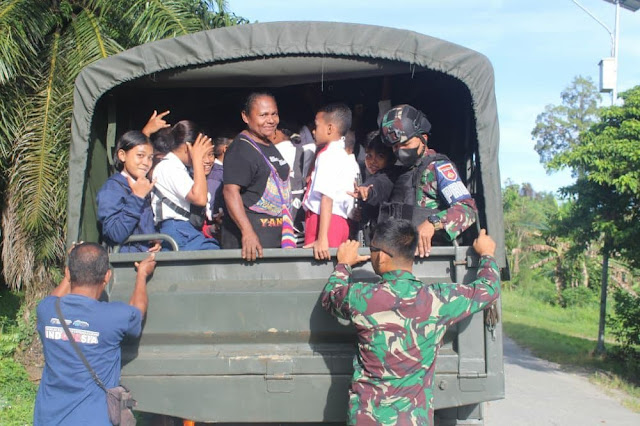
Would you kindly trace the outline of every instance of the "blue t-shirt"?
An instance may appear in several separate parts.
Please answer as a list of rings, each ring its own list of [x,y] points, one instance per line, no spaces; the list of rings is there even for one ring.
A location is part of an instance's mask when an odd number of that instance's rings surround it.
[[[37,308],[37,330],[43,344],[45,364],[35,403],[34,416],[34,425],[109,425],[105,392],[94,381],[68,340],[58,318],[55,307],[56,296],[48,296],[40,302]],[[141,334],[142,314],[139,309],[121,302],[100,302],[91,298],[75,294],[70,294],[61,298],[61,309],[71,332],[90,365],[107,388],[116,387],[120,382],[121,359],[120,343],[126,335],[137,337]]]

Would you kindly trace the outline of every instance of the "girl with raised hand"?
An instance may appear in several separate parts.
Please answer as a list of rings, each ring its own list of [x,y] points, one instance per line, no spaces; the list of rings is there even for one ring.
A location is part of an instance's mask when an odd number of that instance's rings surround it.
[[[147,177],[153,161],[153,148],[147,136],[139,131],[128,131],[118,140],[114,156],[114,166],[118,172],[111,176],[100,189],[97,195],[98,217],[103,239],[109,246],[122,245],[120,252],[155,252],[160,250],[160,244],[156,241],[123,244],[131,235],[142,234],[151,234],[156,232],[154,224],[149,195],[154,185]]]
[[[176,242],[181,250],[195,250],[218,249],[219,245],[216,239],[205,237],[201,232],[204,221],[204,213],[208,198],[207,186],[204,162],[206,157],[213,148],[210,138],[198,132],[195,123],[185,120],[175,124],[172,129],[172,148],[156,166],[153,172],[153,178],[157,182],[152,194],[152,203],[155,222],[160,232],[171,236]],[[193,175],[188,172],[190,167]]]

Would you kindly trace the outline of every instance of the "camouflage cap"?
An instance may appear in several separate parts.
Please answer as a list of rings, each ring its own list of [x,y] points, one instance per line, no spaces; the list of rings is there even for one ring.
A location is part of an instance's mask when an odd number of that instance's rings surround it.
[[[423,113],[410,105],[404,104],[393,107],[385,113],[380,127],[382,140],[387,145],[392,146],[399,143],[403,143],[420,134],[428,134],[431,128],[431,124]]]

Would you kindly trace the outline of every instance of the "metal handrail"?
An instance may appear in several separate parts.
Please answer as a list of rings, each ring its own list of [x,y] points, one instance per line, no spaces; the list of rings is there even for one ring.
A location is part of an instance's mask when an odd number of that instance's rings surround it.
[[[169,235],[161,233],[156,233],[152,234],[141,234],[131,235],[123,244],[146,241],[159,240],[165,241],[169,243],[173,251],[179,251],[178,245],[174,239]],[[113,253],[119,253],[121,245],[116,245],[113,249]]]

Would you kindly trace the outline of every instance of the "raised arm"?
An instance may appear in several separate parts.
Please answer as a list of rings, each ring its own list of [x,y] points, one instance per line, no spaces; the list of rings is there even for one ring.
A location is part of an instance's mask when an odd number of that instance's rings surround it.
[[[158,114],[156,110],[154,110],[153,113],[143,128],[141,132],[148,137],[152,134],[164,128],[170,127],[170,125],[165,121],[164,117],[171,112],[168,110]]]
[[[346,319],[350,319],[350,307],[348,294],[352,290],[358,290],[363,286],[359,283],[352,284],[351,279],[352,265],[369,260],[369,256],[359,256],[358,251],[359,244],[357,241],[349,240],[346,242],[342,243],[338,249],[337,256],[338,263],[335,268],[323,290],[321,298],[323,308],[331,313],[335,316]]]
[[[500,276],[498,266],[493,256],[495,251],[495,243],[486,233],[483,228],[473,246],[477,253],[481,256],[476,280],[468,284],[436,284],[434,288],[441,303],[438,312],[440,317],[439,323],[447,325],[458,322],[472,314],[482,310],[499,297],[500,291]]]
[[[65,272],[63,278],[59,284],[50,294],[51,296],[62,297],[70,293],[70,272],[68,267],[65,267]]]
[[[211,139],[205,135],[199,134],[196,140],[193,144],[187,143],[189,154],[191,158],[193,171],[193,179],[194,183],[186,198],[191,204],[202,207],[206,205],[208,196],[206,177],[204,169],[204,157],[211,148]]]
[[[148,303],[147,287],[146,287],[148,278],[152,275],[156,265],[155,258],[155,254],[152,253],[141,262],[135,262],[135,266],[137,270],[135,285],[134,290],[128,304],[135,307],[141,311],[143,316],[146,314]]]

